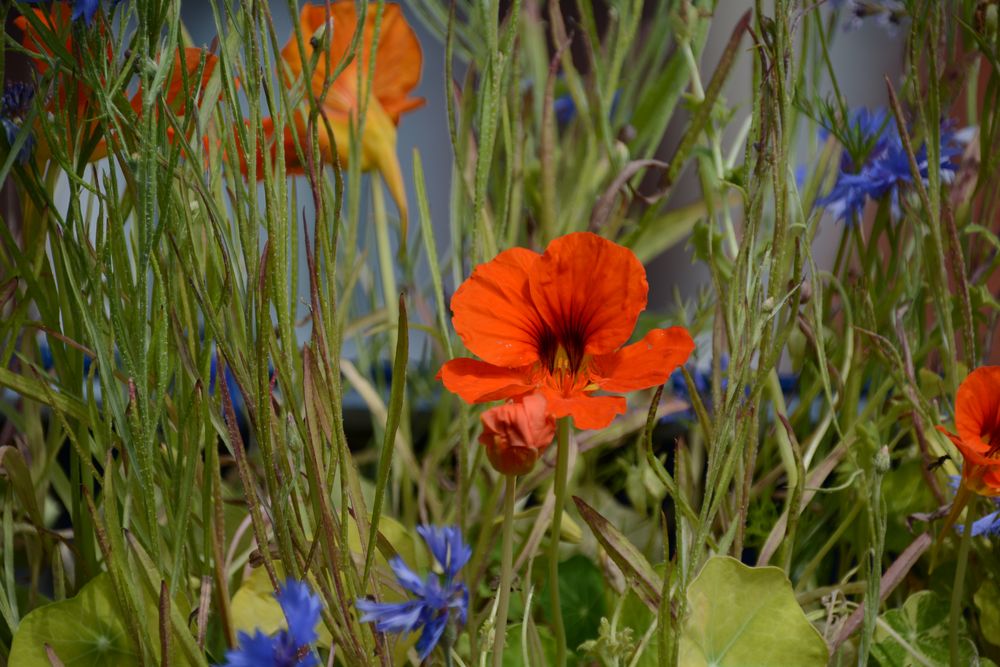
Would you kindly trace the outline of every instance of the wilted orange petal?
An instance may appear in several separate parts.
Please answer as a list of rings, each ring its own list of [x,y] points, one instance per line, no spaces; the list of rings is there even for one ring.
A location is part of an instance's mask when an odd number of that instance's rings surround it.
[[[516,397],[531,392],[534,388],[531,376],[531,369],[527,367],[515,368],[507,368],[468,358],[457,358],[445,363],[437,375],[448,390],[458,395],[468,403],[480,403]]]
[[[456,291],[451,302],[454,327],[468,349],[486,361],[501,366],[523,366],[539,360],[538,344],[544,325],[533,304],[529,288],[529,272],[533,271],[540,259],[538,253],[522,248],[512,248],[501,253],[491,261],[476,267],[471,275]]]
[[[314,38],[317,45],[328,41],[328,46],[318,57],[310,84],[313,95],[319,97],[331,113],[347,114],[359,107],[358,66],[363,66],[362,81],[368,80],[365,75],[370,62],[376,15],[374,5],[367,7],[364,32],[357,57],[342,70],[336,80],[329,85],[327,80],[349,52],[352,39],[359,21],[353,1],[331,2],[329,15],[325,5],[304,4],[300,13],[300,23],[305,49],[304,53],[300,50],[296,36],[292,36],[280,53],[291,76],[301,76],[304,62],[310,62],[314,52]],[[376,54],[372,94],[395,124],[400,114],[421,105],[422,100],[407,97],[419,81],[422,64],[422,53],[415,34],[406,21],[398,4],[387,3],[384,7],[380,34]]]
[[[599,355],[612,353],[630,338],[640,313],[646,307],[648,287],[643,266],[631,250],[588,232],[577,232],[555,239],[548,246],[537,267],[533,268],[529,281],[531,298],[545,323],[561,339],[579,338],[586,354]]]
[[[686,361],[695,347],[694,342],[687,330],[681,327],[673,327],[666,329],[656,329],[649,332],[641,341],[623,348],[612,354],[595,357],[591,369],[591,379],[604,390],[615,392],[627,392],[656,386],[664,383],[675,369]]]
[[[423,99],[407,97],[420,82],[422,64],[422,52],[415,33],[407,23],[399,4],[385,4],[384,12],[376,55],[376,65],[373,78],[373,93],[394,122],[398,124],[400,115],[424,104]],[[367,30],[374,27],[374,6],[370,6],[368,13],[369,17],[366,23],[366,44],[370,44],[367,34]]]

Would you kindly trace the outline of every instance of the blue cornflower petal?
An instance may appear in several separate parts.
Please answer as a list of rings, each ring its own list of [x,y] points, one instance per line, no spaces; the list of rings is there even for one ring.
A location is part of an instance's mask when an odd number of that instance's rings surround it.
[[[317,638],[315,627],[318,622],[322,607],[318,596],[314,594],[306,583],[289,579],[275,595],[285,616],[289,628],[268,636],[258,629],[252,636],[242,631],[238,636],[238,647],[227,651],[224,667],[313,667],[319,664],[318,658],[309,647]]]
[[[471,548],[464,544],[459,528],[452,526],[438,527],[430,526],[418,526],[417,531],[425,541],[437,561],[444,569],[446,576],[449,580],[453,579],[457,573],[468,561],[471,556]]]
[[[422,628],[417,647],[421,660],[425,659],[439,642],[449,624],[463,625],[467,620],[468,590],[465,585],[454,580],[471,556],[471,548],[465,544],[457,527],[418,526],[417,530],[426,542],[431,553],[444,570],[444,578],[432,572],[422,579],[408,567],[399,556],[390,560],[390,565],[402,587],[416,598],[400,603],[381,603],[365,599],[356,600],[356,607],[362,613],[361,622],[373,622],[379,632],[391,632],[404,635]]]
[[[828,195],[817,199],[816,205],[825,207],[835,219],[851,222],[861,215],[867,200],[879,200],[889,196],[894,217],[899,217],[899,185],[912,182],[910,163],[897,127],[885,109],[871,110],[863,108],[853,112],[850,122],[854,130],[871,143],[872,147],[863,164],[855,166],[845,151],[837,180]],[[959,153],[960,138],[951,129],[951,124],[946,122],[942,124],[940,155],[940,167],[942,178],[946,180],[954,174],[956,168],[951,159]],[[926,145],[921,145],[914,155],[922,178],[926,178],[929,170]],[[826,131],[820,133],[822,138]]]
[[[312,592],[309,586],[303,582],[289,579],[279,591],[276,596],[288,623],[288,631],[296,646],[302,646],[311,644],[317,640],[318,636],[315,629],[320,619],[322,605],[318,596]]]
[[[73,0],[73,4],[72,21],[83,19],[86,25],[90,25],[99,6],[99,0]]]
[[[77,21],[82,19],[85,24],[89,26],[92,22],[98,8],[100,4],[100,0],[64,0],[72,5],[71,20]],[[32,4],[44,1],[42,0],[23,0],[26,2]]]
[[[426,623],[416,645],[419,657],[421,661],[425,660],[430,653],[440,640],[447,626],[448,614],[438,614]]]
[[[238,635],[238,647],[227,651],[224,667],[259,667],[263,665],[272,665],[274,661],[274,639],[258,630],[252,636],[240,631]]]
[[[377,631],[407,634],[419,627],[425,604],[419,601],[411,601],[400,603],[380,603],[369,600],[358,600],[356,604],[358,609],[362,612],[361,622],[375,622]]]
[[[417,595],[421,595],[425,587],[425,581],[412,571],[400,557],[396,556],[390,560],[389,564],[401,586],[409,592]]]
[[[973,522],[972,527],[972,535],[975,536],[985,535],[994,536],[1000,535],[1000,510],[987,515]]]

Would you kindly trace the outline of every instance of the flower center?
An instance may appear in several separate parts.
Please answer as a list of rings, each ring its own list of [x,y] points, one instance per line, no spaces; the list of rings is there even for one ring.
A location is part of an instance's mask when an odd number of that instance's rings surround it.
[[[1000,457],[1000,427],[991,431],[987,431],[979,436],[988,447],[986,456],[992,458]]]
[[[582,332],[572,331],[555,333],[547,328],[540,337],[539,344],[539,356],[543,365],[551,375],[575,375],[584,366],[585,358],[584,352],[585,342]]]

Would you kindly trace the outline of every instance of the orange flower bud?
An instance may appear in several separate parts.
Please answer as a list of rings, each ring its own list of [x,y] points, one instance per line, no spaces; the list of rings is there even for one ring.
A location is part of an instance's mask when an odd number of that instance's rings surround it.
[[[546,398],[539,394],[531,394],[521,399],[492,408],[483,413],[481,417],[483,431],[478,441],[486,447],[487,457],[498,472],[507,475],[522,475],[528,473],[555,437],[555,419],[548,413]]]

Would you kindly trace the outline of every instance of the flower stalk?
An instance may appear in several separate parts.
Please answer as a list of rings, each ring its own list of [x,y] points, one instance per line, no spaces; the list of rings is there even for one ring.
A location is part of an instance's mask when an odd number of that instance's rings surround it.
[[[504,649],[513,570],[513,537],[514,507],[516,496],[516,475],[505,475],[505,488],[502,537],[501,576],[498,593],[499,597],[494,646],[493,663],[494,667],[501,667],[503,660],[503,653]]]
[[[559,546],[562,517],[566,493],[568,473],[569,436],[570,425],[568,416],[557,420],[557,454],[554,485],[555,502],[551,524],[549,550],[549,577],[552,630],[556,643],[556,665],[560,667],[566,664],[566,637],[560,604],[559,585]]]

